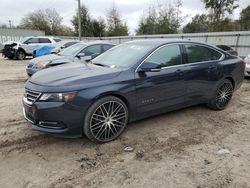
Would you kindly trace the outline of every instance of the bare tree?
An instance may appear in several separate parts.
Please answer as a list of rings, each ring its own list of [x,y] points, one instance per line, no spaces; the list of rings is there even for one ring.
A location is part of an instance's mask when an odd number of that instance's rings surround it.
[[[57,13],[55,9],[46,9],[44,10],[38,10],[34,12],[30,13],[21,20],[21,24],[18,26],[19,28],[34,29],[41,30],[45,31],[45,34],[50,35],[56,35],[61,32],[62,27],[62,17]]]

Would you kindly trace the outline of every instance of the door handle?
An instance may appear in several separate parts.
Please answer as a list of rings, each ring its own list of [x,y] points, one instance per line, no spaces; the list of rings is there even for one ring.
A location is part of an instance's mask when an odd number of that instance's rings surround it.
[[[218,68],[214,65],[211,65],[207,68],[211,69],[215,69]]]
[[[215,65],[210,65],[207,70],[207,71],[209,74],[212,70],[213,71],[217,70],[217,66]]]
[[[179,69],[174,72],[180,76],[184,75],[183,74],[183,71],[180,69]]]

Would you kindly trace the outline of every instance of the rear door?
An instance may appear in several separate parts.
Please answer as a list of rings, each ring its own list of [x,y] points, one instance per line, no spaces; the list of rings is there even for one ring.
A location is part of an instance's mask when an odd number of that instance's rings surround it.
[[[222,59],[224,55],[220,52],[208,46],[189,43],[191,44],[183,44],[186,57],[187,69],[185,76],[185,80],[187,83],[187,94],[186,98],[189,102],[193,103],[197,102],[198,103],[205,101],[210,97],[213,90],[214,86],[221,77],[221,68],[218,63]]]
[[[160,64],[162,68],[160,72],[135,72],[137,103],[137,113],[141,115],[152,114],[158,114],[160,109],[165,110],[174,106],[184,103],[185,99],[186,87],[184,80],[185,64],[182,64],[182,55],[180,46],[177,43],[172,45],[168,45],[160,48],[147,58],[146,61],[152,62]]]
[[[39,38],[39,43],[36,45],[40,46],[51,45],[52,41],[48,38]]]

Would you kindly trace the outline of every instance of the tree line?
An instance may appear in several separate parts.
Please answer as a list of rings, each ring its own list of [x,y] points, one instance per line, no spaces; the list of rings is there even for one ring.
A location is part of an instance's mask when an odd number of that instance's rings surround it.
[[[207,11],[207,13],[194,15],[190,22],[183,26],[184,21],[187,17],[181,12],[182,2],[181,0],[177,0],[172,4],[157,4],[149,6],[147,10],[143,12],[138,24],[136,31],[136,35],[157,34],[166,34],[187,33],[210,32],[250,30],[250,5],[241,10],[239,19],[233,19],[233,12],[239,7],[238,0],[202,0]],[[117,8],[114,5],[109,11],[105,18],[100,17],[97,19],[93,18],[88,9],[85,5],[81,5],[80,10],[82,37],[123,36],[129,35],[129,30],[126,22],[124,22]],[[17,28],[44,30],[46,35],[53,35],[64,36],[62,35],[74,36],[78,36],[78,12],[77,10],[71,21],[73,29],[62,24],[63,19],[55,9],[48,9],[44,10],[39,10],[30,13],[23,18]]]
[[[80,13],[81,21],[82,37],[92,37],[115,36],[123,36],[128,35],[128,27],[126,23],[122,21],[121,17],[116,7],[114,6],[111,8],[106,17],[106,20],[101,17],[97,19],[93,18],[90,14],[89,11],[85,5],[80,5],[80,11],[76,11],[76,12],[71,21],[73,29],[69,27],[62,24],[63,19],[58,12],[54,9],[50,9],[40,10],[30,13],[23,18],[17,28],[28,29],[35,29],[45,31],[45,35],[69,36],[78,36],[78,14]]]

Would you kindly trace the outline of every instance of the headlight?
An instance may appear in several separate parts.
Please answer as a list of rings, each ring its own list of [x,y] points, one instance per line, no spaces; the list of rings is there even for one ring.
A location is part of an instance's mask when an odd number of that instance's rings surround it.
[[[66,93],[46,93],[42,94],[40,98],[39,97],[39,101],[54,102],[68,102],[72,101],[75,97],[76,96],[76,92],[70,92]]]
[[[38,62],[37,64],[35,64],[34,68],[42,69],[42,68],[46,67],[46,65],[50,62],[48,61],[42,61]]]

